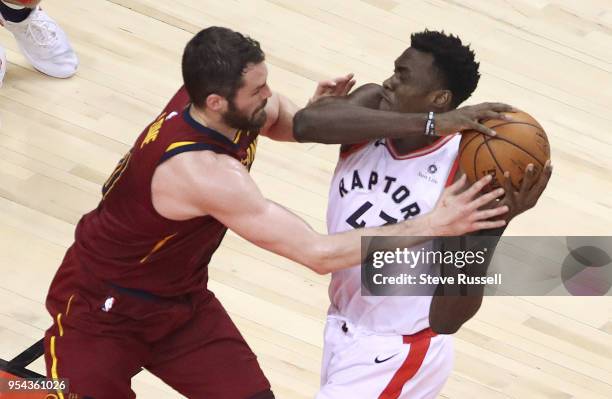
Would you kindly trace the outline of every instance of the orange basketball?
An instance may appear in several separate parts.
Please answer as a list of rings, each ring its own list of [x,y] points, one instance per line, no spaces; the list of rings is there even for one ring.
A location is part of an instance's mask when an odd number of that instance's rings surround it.
[[[520,186],[528,164],[533,163],[537,177],[540,174],[546,162],[550,157],[550,148],[547,136],[543,128],[535,119],[525,112],[507,114],[514,120],[510,121],[498,120],[488,120],[483,122],[484,125],[496,131],[497,135],[493,137],[487,136],[479,132],[471,130],[463,132],[459,150],[460,166],[471,184],[488,174],[493,174],[493,180],[488,190],[500,187],[503,180],[504,171],[510,171],[512,185],[518,190]]]

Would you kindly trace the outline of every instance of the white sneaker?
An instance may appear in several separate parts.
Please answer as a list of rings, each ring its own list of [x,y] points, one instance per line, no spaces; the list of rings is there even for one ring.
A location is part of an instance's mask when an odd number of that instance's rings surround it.
[[[7,63],[6,56],[4,49],[0,46],[0,87],[2,87],[3,79],[5,75],[7,67]]]
[[[64,31],[41,8],[37,6],[24,21],[17,23],[4,20],[0,14],[0,22],[14,35],[23,54],[36,69],[50,76],[58,78],[67,78],[75,74],[78,66],[78,59],[68,40]]]

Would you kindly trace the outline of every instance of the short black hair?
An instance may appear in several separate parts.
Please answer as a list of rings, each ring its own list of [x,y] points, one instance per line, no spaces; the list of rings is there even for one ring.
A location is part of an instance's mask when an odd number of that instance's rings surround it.
[[[479,67],[479,63],[475,61],[475,56],[474,52],[469,45],[464,45],[458,36],[448,35],[443,32],[426,30],[411,35],[411,47],[420,51],[432,54],[434,58],[434,63],[443,75],[446,85],[453,95],[452,106],[456,107],[471,96],[477,85],[480,78]]]
[[[232,101],[238,89],[243,85],[242,73],[249,63],[257,64],[265,60],[265,55],[256,40],[227,28],[213,26],[198,32],[188,43],[184,51],[182,61],[182,72],[185,87],[190,97],[191,102],[198,106],[205,106],[206,98],[211,94],[218,94]]]

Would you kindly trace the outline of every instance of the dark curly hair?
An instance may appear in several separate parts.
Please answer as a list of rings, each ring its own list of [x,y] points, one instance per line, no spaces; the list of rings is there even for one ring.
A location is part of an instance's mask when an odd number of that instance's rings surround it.
[[[265,60],[265,56],[258,42],[238,32],[222,27],[213,26],[198,32],[188,43],[184,51],[182,61],[182,71],[184,84],[192,102],[198,106],[203,106],[208,95],[215,93],[232,101],[238,89],[243,85],[242,73],[249,63],[257,64]]]
[[[464,45],[458,36],[448,35],[443,32],[425,30],[411,35],[411,47],[417,50],[428,53],[433,55],[435,64],[442,74],[445,80],[446,85],[453,95],[452,106],[456,107],[471,96],[477,85],[480,78],[479,69],[479,63],[475,61],[475,55],[469,45]]]

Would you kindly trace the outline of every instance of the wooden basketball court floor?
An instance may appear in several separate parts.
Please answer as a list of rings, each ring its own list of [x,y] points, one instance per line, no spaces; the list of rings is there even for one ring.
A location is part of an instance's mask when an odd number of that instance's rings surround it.
[[[10,64],[0,98],[0,358],[9,359],[41,337],[51,321],[43,306],[48,285],[65,251],[73,239],[73,229],[80,216],[97,205],[103,181],[143,127],[155,117],[180,84],[180,58],[184,44],[197,30],[212,25],[225,25],[258,38],[266,52],[272,87],[304,105],[318,80],[354,71],[359,83],[380,82],[391,73],[393,60],[409,43],[409,33],[428,28],[456,33],[476,48],[483,76],[471,103],[502,100],[532,113],[549,132],[555,169],[551,183],[537,207],[511,223],[507,235],[612,235],[612,2],[608,0],[215,0],[54,0],[42,4],[68,33],[82,62],[77,76],[65,81],[50,79],[31,69],[8,32],[0,29],[0,44],[6,48]],[[456,335],[456,365],[441,398],[612,398],[612,298],[543,297],[486,298],[481,312]],[[258,248],[229,233],[210,266],[211,288],[219,296],[254,349],[279,398],[313,398],[318,383],[328,279]],[[327,192],[338,150],[336,146],[275,143],[262,138],[252,175],[267,196],[285,205],[323,232]],[[156,378],[144,372],[135,377],[134,388],[140,398],[180,397]],[[31,368],[42,373],[44,364],[39,360]]]

